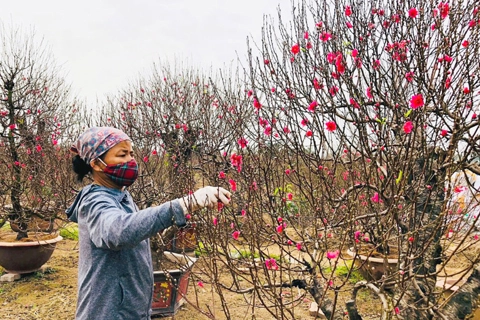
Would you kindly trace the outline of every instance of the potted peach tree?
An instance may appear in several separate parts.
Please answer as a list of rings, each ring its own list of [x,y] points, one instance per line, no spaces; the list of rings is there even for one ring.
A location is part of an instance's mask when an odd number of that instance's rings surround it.
[[[56,243],[62,238],[55,233],[56,229],[54,222],[65,206],[67,199],[71,196],[68,190],[69,185],[65,159],[68,155],[62,146],[68,139],[68,134],[75,112],[75,102],[69,99],[69,89],[62,78],[57,75],[58,71],[45,50],[45,46],[31,34],[24,33],[18,29],[7,30],[3,27],[0,31],[1,50],[0,81],[2,88],[0,103],[0,163],[4,174],[0,177],[2,190],[0,198],[1,203],[0,225],[9,225],[14,233],[0,238],[0,265],[9,272],[22,273],[35,271],[47,261],[52,253]]]

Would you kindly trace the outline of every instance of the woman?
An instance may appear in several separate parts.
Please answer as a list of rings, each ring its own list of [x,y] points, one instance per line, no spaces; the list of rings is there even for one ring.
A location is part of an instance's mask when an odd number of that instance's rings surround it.
[[[221,187],[205,187],[188,196],[168,202],[156,207],[139,210],[126,188],[134,182],[138,175],[138,166],[134,159],[131,139],[121,130],[108,127],[94,127],[85,131],[79,138],[71,149],[76,154],[73,160],[73,168],[80,182],[89,172],[93,178],[93,183],[84,187],[66,212],[70,220],[78,223],[80,243],[79,247],[78,292],[76,319],[86,320],[95,319],[150,319],[153,290],[153,272],[149,242],[149,238],[160,231],[173,225],[182,226],[186,224],[185,213],[205,207],[215,208],[219,200],[225,205],[229,205],[231,193]]]

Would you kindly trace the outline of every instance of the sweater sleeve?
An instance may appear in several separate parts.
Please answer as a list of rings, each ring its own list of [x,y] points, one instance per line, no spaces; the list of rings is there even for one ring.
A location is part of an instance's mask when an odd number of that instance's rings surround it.
[[[149,208],[132,213],[129,213],[119,207],[115,200],[110,197],[96,197],[94,200],[86,201],[83,208],[84,220],[87,226],[90,238],[96,247],[101,248],[117,250],[124,248],[133,247],[142,241],[154,235],[160,231],[173,225],[184,226],[186,223],[184,212],[179,200],[175,200],[167,202],[159,206]]]

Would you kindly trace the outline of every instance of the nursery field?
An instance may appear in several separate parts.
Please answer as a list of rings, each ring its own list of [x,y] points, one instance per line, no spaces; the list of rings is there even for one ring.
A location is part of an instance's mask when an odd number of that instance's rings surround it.
[[[78,241],[68,240],[60,241],[44,273],[34,273],[14,282],[0,283],[0,311],[3,320],[13,320],[56,319],[61,320],[74,319],[77,281]],[[189,287],[187,299],[198,304],[202,310],[211,310],[215,315],[215,319],[227,319],[221,308],[221,303],[218,297],[210,289],[209,284],[204,284],[203,288],[199,287],[196,281],[192,280]],[[252,307],[255,302],[250,300],[251,296],[234,293],[230,293],[225,296],[231,312],[230,319],[252,319]],[[295,308],[294,319],[316,319],[308,314],[312,298],[301,290],[287,288],[282,291],[286,301],[294,300]],[[359,295],[359,310],[363,311],[364,319],[378,319],[378,301],[366,290]],[[167,317],[163,319],[192,319],[201,320],[210,318],[201,314],[192,306],[187,303],[180,308],[175,317]],[[262,308],[257,299],[257,304],[254,309],[255,319],[276,319]],[[348,299],[348,289],[345,294],[341,294],[340,299]],[[200,260],[196,267],[201,268],[202,261]]]

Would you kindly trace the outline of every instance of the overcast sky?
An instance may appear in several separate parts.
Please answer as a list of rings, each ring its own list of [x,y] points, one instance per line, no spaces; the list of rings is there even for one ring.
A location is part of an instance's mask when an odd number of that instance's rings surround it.
[[[290,0],[120,0],[86,0],[78,1],[56,0],[16,0],[3,3],[0,10],[0,18],[5,26],[11,25],[21,27],[26,30],[33,27],[37,35],[44,38],[49,45],[57,62],[68,75],[67,79],[72,85],[75,93],[87,100],[91,107],[98,97],[101,101],[108,93],[114,93],[140,74],[148,75],[154,62],[167,61],[172,64],[175,60],[186,61],[188,65],[197,66],[205,69],[222,67],[236,61],[237,55],[244,59],[247,51],[246,40],[247,36],[251,36],[259,42],[264,15],[270,15],[276,18],[278,5],[285,12],[290,12]]]

